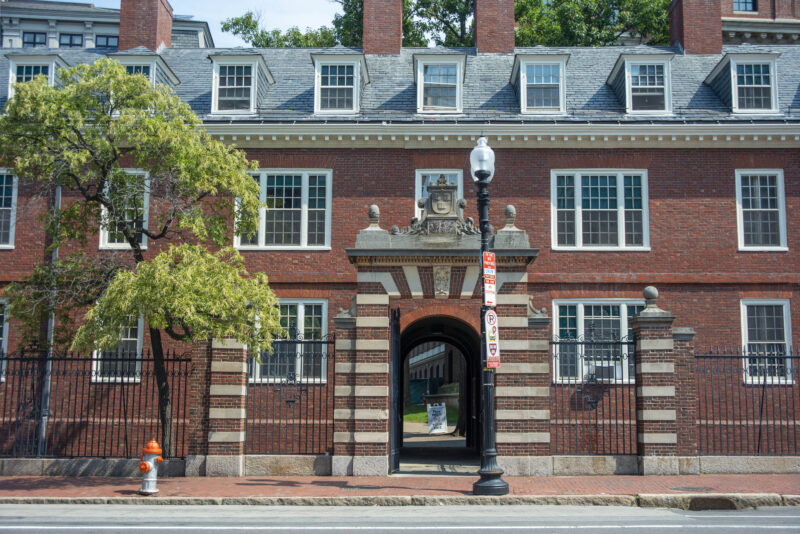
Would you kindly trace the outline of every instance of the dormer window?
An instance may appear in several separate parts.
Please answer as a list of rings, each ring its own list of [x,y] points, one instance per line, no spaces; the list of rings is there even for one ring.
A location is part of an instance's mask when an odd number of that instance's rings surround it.
[[[541,114],[559,114],[566,112],[565,68],[569,55],[517,55],[512,72],[511,83],[517,91],[520,97],[520,109],[522,113]]]
[[[230,114],[255,113],[257,106],[257,96],[260,90],[266,89],[266,84],[274,81],[260,55],[235,56],[221,55],[212,56],[214,63],[214,76],[212,102],[212,112]]]
[[[180,81],[174,73],[159,55],[153,53],[147,54],[135,53],[137,54],[128,54],[124,52],[109,55],[114,59],[120,62],[125,68],[127,73],[131,75],[139,74],[145,76],[154,86],[158,83],[173,87],[179,85]]]
[[[624,103],[626,113],[635,114],[657,114],[672,113],[670,74],[670,60],[673,55],[631,55],[621,55],[608,80],[617,95]]]
[[[717,65],[704,82],[711,87],[724,103],[730,107],[734,113],[757,114],[778,113],[778,100],[776,86],[776,59],[779,54],[727,54]]]
[[[462,113],[462,96],[465,60],[465,56],[459,55],[452,56],[424,57],[416,57],[417,69],[416,67],[418,113]]]
[[[32,81],[38,76],[45,76],[50,86],[54,85],[56,78],[56,72],[58,68],[66,68],[67,64],[58,55],[22,55],[8,54],[10,68],[9,85],[9,99],[13,94],[14,83],[24,83]]]
[[[734,80],[735,87],[733,112],[762,111],[776,111],[775,92],[773,88],[773,68],[774,62],[760,62],[754,63],[733,61],[731,62],[735,69]]]
[[[361,55],[347,55],[313,54],[312,58],[315,68],[315,114],[349,114],[358,113],[360,108],[360,94],[362,83],[368,83],[368,76],[364,59]]]

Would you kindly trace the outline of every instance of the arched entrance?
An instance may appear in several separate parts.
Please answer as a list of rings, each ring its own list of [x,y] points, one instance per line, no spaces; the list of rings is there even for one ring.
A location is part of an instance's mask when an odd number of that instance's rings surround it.
[[[397,424],[396,445],[399,456],[398,470],[402,472],[474,472],[478,466],[479,442],[479,386],[480,354],[479,335],[472,326],[454,317],[437,315],[424,318],[412,323],[399,333],[399,341],[393,355],[392,368],[399,371],[398,380],[392,382],[397,391],[392,394],[392,418]],[[448,413],[448,432],[440,434],[428,434],[426,403],[445,403]]]

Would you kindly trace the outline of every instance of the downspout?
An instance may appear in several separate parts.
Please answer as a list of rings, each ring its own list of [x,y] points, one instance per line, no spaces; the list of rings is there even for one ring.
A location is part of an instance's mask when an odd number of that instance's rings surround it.
[[[51,269],[51,281],[48,324],[47,329],[47,351],[44,374],[39,427],[38,457],[44,457],[47,452],[46,440],[51,398],[51,393],[55,315],[54,311],[55,303],[55,282]],[[59,226],[58,218],[61,205],[61,186],[56,186],[53,211],[54,219],[54,234],[58,236]],[[58,259],[58,247],[54,247],[51,257],[51,265],[55,265]]]

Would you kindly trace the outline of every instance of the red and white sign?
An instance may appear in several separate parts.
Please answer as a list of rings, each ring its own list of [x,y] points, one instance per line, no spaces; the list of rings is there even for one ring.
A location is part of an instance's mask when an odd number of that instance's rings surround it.
[[[485,323],[487,354],[487,368],[496,368],[500,366],[499,332],[498,327],[498,318],[496,313],[492,310],[487,310],[485,317]]]
[[[491,252],[483,252],[483,259],[484,291],[484,305],[490,307],[496,307],[496,261],[495,254]]]

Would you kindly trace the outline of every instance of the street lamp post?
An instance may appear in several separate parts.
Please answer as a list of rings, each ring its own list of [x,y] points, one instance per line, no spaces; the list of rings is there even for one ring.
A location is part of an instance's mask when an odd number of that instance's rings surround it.
[[[479,471],[480,479],[473,484],[473,494],[478,495],[507,495],[510,487],[502,478],[503,471],[497,463],[494,399],[494,370],[488,367],[487,356],[485,318],[488,308],[484,299],[481,304],[480,313],[481,337],[481,408],[482,442],[481,466]],[[472,177],[477,187],[477,203],[481,236],[480,254],[481,270],[480,284],[484,287],[483,253],[489,251],[489,198],[488,187],[493,177],[495,157],[485,137],[479,137],[477,146],[472,150],[470,158]]]

